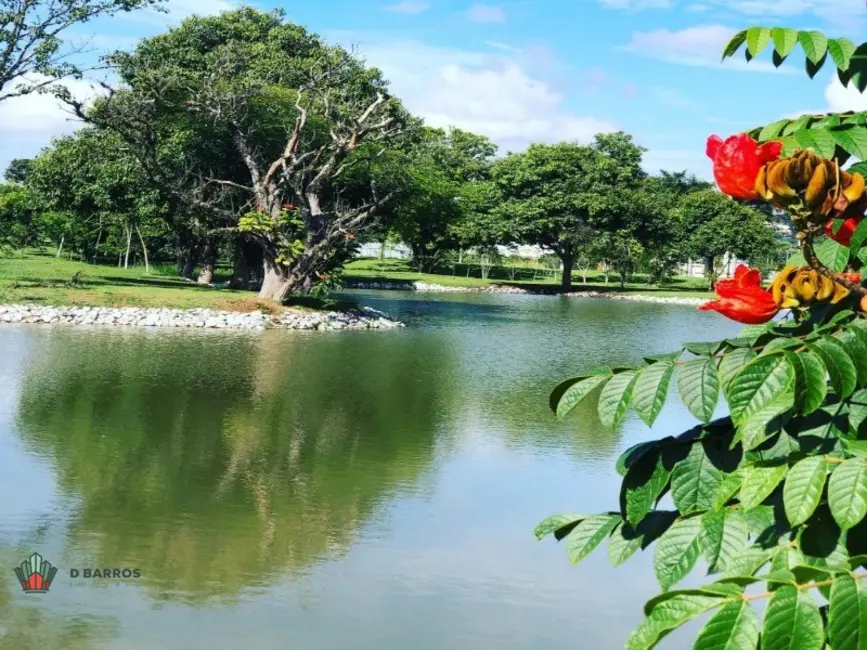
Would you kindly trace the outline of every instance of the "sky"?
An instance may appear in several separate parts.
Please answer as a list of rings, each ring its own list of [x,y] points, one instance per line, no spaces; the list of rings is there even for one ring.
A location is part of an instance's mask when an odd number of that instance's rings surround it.
[[[705,140],[712,132],[724,136],[800,113],[856,109],[867,110],[867,96],[839,85],[829,63],[812,82],[803,71],[803,54],[798,51],[778,70],[770,62],[770,49],[749,65],[742,57],[720,64],[720,53],[729,36],[750,24],[821,30],[830,36],[847,36],[858,44],[867,22],[865,0],[509,0],[485,2],[462,0],[286,0],[279,4],[265,0],[252,5],[263,10],[282,8],[288,19],[322,35],[327,41],[354,48],[370,64],[380,68],[406,106],[435,127],[455,126],[489,136],[500,146],[500,153],[523,150],[530,142],[589,141],[599,132],[625,130],[645,149],[644,166],[650,173],[685,170],[709,179],[711,167],[704,153]],[[138,39],[159,33],[193,14],[212,14],[238,6],[230,0],[168,0],[167,13],[137,12],[76,27],[70,35],[74,43],[87,43],[92,54],[133,47]],[[33,95],[0,103],[0,170],[13,158],[34,156],[54,137],[80,127],[47,95]],[[95,92],[85,79],[69,82],[74,94],[85,98]]]

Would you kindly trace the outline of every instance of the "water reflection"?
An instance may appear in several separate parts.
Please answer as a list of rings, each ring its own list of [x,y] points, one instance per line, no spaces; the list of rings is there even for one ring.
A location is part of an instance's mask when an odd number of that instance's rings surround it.
[[[362,349],[357,339],[337,337],[311,345],[310,338],[269,335],[256,338],[167,336],[163,339],[112,334],[52,336],[30,362],[22,387],[18,415],[19,432],[31,451],[51,458],[62,489],[77,500],[68,535],[69,554],[94,566],[136,566],[142,570],[142,582],[157,598],[189,600],[237,596],[243,588],[273,585],[283,574],[302,571],[320,558],[338,556],[348,550],[359,530],[384,501],[414,488],[433,461],[436,429],[448,421],[456,389],[449,377],[450,350],[438,341],[405,339],[403,344],[369,336]]]

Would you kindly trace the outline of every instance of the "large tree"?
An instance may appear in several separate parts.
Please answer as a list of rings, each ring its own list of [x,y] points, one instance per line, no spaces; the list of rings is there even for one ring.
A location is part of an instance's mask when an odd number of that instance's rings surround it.
[[[425,128],[420,137],[402,150],[393,152],[389,174],[403,178],[399,200],[392,202],[384,216],[387,227],[412,249],[414,261],[420,271],[429,271],[443,252],[454,249],[464,243],[462,235],[467,231],[462,222],[471,215],[474,186],[483,183],[488,179],[497,147],[488,138],[458,129],[444,130]]]
[[[767,221],[764,214],[742,203],[711,189],[706,189],[683,196],[677,211],[680,221],[682,247],[686,255],[694,259],[703,259],[709,284],[712,289],[720,271],[719,264],[727,253],[747,262],[754,263],[774,253],[779,246],[773,229]]]
[[[114,133],[85,127],[74,135],[56,139],[52,146],[33,161],[27,179],[27,186],[39,206],[54,217],[48,220],[48,235],[55,239],[59,251],[65,246],[92,260],[104,259],[107,252],[127,266],[133,247],[140,249],[147,267],[149,258],[148,238],[164,231],[168,214],[168,203],[163,195],[149,183],[136,159],[126,152],[119,137]]]
[[[341,48],[329,46],[300,26],[284,22],[282,12],[263,13],[248,8],[209,18],[192,18],[164,35],[142,41],[132,54],[115,54],[111,59],[125,85],[89,109],[68,95],[64,97],[82,118],[119,133],[154,183],[192,209],[212,216],[216,230],[242,233],[261,248],[264,259],[264,280],[260,297],[282,301],[293,292],[305,292],[351,257],[357,244],[357,233],[395,196],[393,191],[381,192],[374,179],[364,192],[343,185],[343,178],[352,167],[369,165],[391,146],[397,135],[416,124],[389,93],[381,74]],[[220,160],[203,161],[200,156],[166,169],[159,164],[161,153],[170,150],[180,122],[193,133],[204,133],[226,152]]]
[[[62,41],[63,32],[96,18],[145,7],[158,6],[163,0],[0,0],[0,101],[34,91],[51,83],[59,77],[79,74],[80,70],[72,56],[80,52],[80,48]]]
[[[494,166],[492,176],[504,199],[495,211],[517,240],[546,247],[559,257],[563,265],[561,287],[564,292],[571,289],[571,273],[578,251],[592,242],[595,226],[615,230],[619,210],[629,204],[622,200],[622,194],[640,186],[645,175],[640,166],[642,151],[626,133],[598,134],[593,144],[587,145],[565,142],[552,145],[533,144],[523,153],[509,155]]]

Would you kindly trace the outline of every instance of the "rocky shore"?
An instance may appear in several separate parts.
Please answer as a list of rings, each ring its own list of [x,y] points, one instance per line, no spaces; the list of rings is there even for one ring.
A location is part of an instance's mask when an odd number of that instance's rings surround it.
[[[165,328],[200,328],[262,330],[266,329],[331,330],[391,329],[404,325],[377,311],[370,308],[340,312],[304,312],[288,310],[278,314],[267,314],[260,311],[239,312],[198,309],[79,307],[62,307],[27,305],[0,305],[0,324],[10,323],[55,324]]]
[[[440,293],[481,293],[563,295],[567,297],[588,298],[597,298],[696,306],[703,304],[707,299],[688,297],[639,295],[635,294],[623,294],[615,292],[582,291],[560,294],[553,288],[549,291],[530,290],[518,287],[503,285],[492,285],[480,287],[469,287],[451,286],[418,282],[387,282],[357,282],[347,283],[345,288],[350,289],[394,290]]]

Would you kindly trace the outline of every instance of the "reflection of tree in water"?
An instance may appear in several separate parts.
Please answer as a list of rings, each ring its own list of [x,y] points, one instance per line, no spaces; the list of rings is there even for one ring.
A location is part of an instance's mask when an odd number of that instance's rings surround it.
[[[51,604],[31,595],[32,601],[23,601],[15,592],[18,584],[13,580],[2,579],[0,583],[0,650],[95,650],[106,647],[109,641],[117,636],[118,628],[114,621],[106,617],[83,614],[62,614],[51,609]],[[18,565],[28,553],[27,549],[14,549],[0,545],[0,576],[12,576],[14,566]]]
[[[303,569],[318,559],[345,551],[379,504],[414,485],[432,462],[435,429],[448,416],[450,397],[447,349],[420,349],[433,343],[364,335],[300,337],[271,334],[257,338],[215,337],[57,336],[31,365],[24,380],[19,410],[19,431],[35,452],[52,456],[61,486],[82,500],[73,520],[71,539],[76,556],[84,552],[95,566],[138,566],[143,582],[165,597],[196,598],[235,595],[240,587],[271,583],[284,573]]]
[[[496,407],[491,410],[505,423],[497,428],[505,437],[506,444],[516,447],[535,449],[556,448],[581,461],[592,459],[609,459],[620,450],[624,424],[612,431],[604,426],[599,419],[597,410],[598,390],[578,405],[564,421],[558,421],[548,406],[549,395],[555,384],[534,380],[497,401]]]

